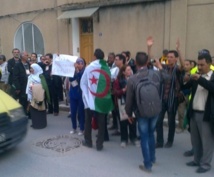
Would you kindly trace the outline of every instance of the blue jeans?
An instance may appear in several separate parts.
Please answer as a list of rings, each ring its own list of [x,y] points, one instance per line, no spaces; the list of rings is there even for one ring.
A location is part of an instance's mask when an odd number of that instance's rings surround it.
[[[142,153],[144,160],[144,164],[145,168],[150,169],[152,168],[152,163],[155,163],[156,160],[155,155],[155,141],[154,132],[156,127],[156,123],[158,118],[158,115],[150,118],[144,118],[142,117],[138,118],[138,127],[140,135],[141,141],[141,147]]]
[[[84,104],[82,99],[80,98],[75,99],[70,97],[70,105],[71,115],[72,127],[75,131],[77,128],[77,116],[78,114],[78,119],[80,127],[80,130],[83,131],[84,131],[85,115],[84,108]]]

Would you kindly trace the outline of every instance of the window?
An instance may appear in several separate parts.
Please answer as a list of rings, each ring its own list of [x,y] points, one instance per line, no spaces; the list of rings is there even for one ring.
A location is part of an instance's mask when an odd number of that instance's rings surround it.
[[[82,34],[89,33],[93,33],[93,20],[90,18],[86,18],[84,19],[80,19],[81,32]]]
[[[44,53],[44,43],[42,35],[39,29],[34,24],[27,22],[22,24],[21,25],[17,31],[15,35],[14,47],[20,49],[20,51],[26,51],[30,53],[34,52],[38,54],[39,56],[40,54],[43,55]]]

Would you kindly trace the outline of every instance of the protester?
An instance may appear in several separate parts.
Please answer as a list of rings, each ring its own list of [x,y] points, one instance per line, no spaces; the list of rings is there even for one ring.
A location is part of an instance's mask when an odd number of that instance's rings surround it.
[[[98,134],[96,143],[96,147],[98,151],[102,150],[103,149],[103,145],[105,130],[105,116],[113,109],[113,105],[111,95],[111,84],[110,71],[106,62],[104,59],[104,54],[102,50],[100,49],[96,49],[94,53],[94,58],[95,60],[90,63],[86,68],[84,73],[83,74],[80,85],[83,93],[83,100],[85,108],[85,128],[83,145],[88,147],[92,147],[92,139],[91,135],[92,127],[91,128],[92,117],[95,113],[97,118],[98,126]]]
[[[114,111],[116,118],[115,122],[112,123],[114,123],[116,128],[115,127],[115,132],[111,135],[118,136],[120,135],[120,117],[117,103],[117,99],[114,94],[115,91],[113,86],[112,94],[114,98]],[[126,61],[125,57],[121,54],[117,54],[115,58],[115,66],[117,67],[118,71],[125,65]],[[114,83],[117,78],[118,74],[117,75],[113,83],[114,86]]]
[[[30,74],[30,66],[28,62],[28,54],[25,50],[24,52],[21,52],[21,62],[15,64],[17,65],[14,66],[13,75],[13,82],[12,86],[13,86],[15,90],[16,98],[20,99],[19,100],[19,103],[23,106],[24,112],[25,112],[27,116],[28,114],[27,108],[28,106],[26,91],[27,81],[28,77]]]
[[[194,60],[190,60],[191,62],[191,74],[195,74],[197,71],[197,62]]]
[[[9,75],[8,81],[9,87],[9,92],[11,96],[15,99],[17,99],[17,94],[15,93],[15,89],[13,85],[12,87],[13,81],[13,72],[15,64],[20,62],[21,61],[20,58],[20,50],[18,48],[14,48],[12,51],[13,56],[14,57],[8,60],[8,66],[7,64]]]
[[[168,64],[168,60],[167,56],[169,51],[166,49],[164,49],[162,53],[164,54],[162,56],[159,60],[161,64]]]
[[[198,166],[197,173],[204,173],[210,170],[214,147],[214,95],[213,97],[214,91],[214,76],[213,72],[210,68],[212,61],[211,56],[208,50],[201,50],[198,55],[198,73],[194,74],[190,77],[185,79],[186,83],[189,79],[189,82],[184,85],[184,88],[192,88],[192,94],[189,106],[188,115],[189,120],[190,118],[191,137],[194,153],[194,160],[187,163],[187,166]]]
[[[180,133],[184,131],[184,119],[188,104],[189,101],[190,89],[181,89],[180,95],[181,93],[182,95],[180,97],[180,101],[178,102],[180,102],[178,106],[178,125],[176,129],[176,133]],[[190,75],[191,67],[191,61],[189,60],[185,60],[184,70],[182,74],[182,78],[183,78],[187,75]]]
[[[29,77],[28,76],[28,81],[26,89],[27,98],[30,103],[29,109],[32,122],[31,128],[32,127],[36,129],[41,129],[46,127],[47,125],[47,118],[45,104],[45,94],[48,101],[49,103],[50,101],[50,99],[48,87],[44,77],[42,73],[43,73],[43,71],[41,67],[37,64],[36,63],[32,64],[30,69],[31,73]]]
[[[0,55],[0,70],[1,74],[0,85],[0,89],[4,91],[4,92],[8,92],[8,79],[9,75],[7,66],[6,57],[4,55]]]
[[[116,79],[119,72],[119,68],[115,65],[115,55],[112,51],[110,54],[109,52],[107,63],[109,67],[111,75],[111,80],[112,90],[113,88],[113,84]],[[111,127],[109,127],[109,130],[112,130],[117,131],[118,129],[118,113],[115,107],[115,97],[112,91],[112,98],[114,106],[114,110],[113,108],[112,113],[113,123]]]
[[[158,119],[158,116],[161,110],[161,103],[160,92],[159,92],[163,78],[167,78],[166,70],[163,70],[162,66],[156,58],[155,66],[159,68],[160,71],[149,70],[147,67],[148,59],[148,55],[144,52],[138,52],[136,56],[136,64],[139,69],[137,73],[129,78],[127,85],[126,98],[126,104],[125,109],[127,114],[129,118],[129,122],[133,124],[134,120],[132,114],[134,110],[136,117],[138,120],[138,127],[140,135],[141,141],[141,148],[144,160],[144,165],[140,165],[139,168],[147,172],[151,172],[152,166],[156,161],[155,152],[155,141],[154,134],[156,123]]]
[[[111,74],[111,81],[114,82],[112,81],[116,80],[117,76],[119,72],[119,68],[116,66],[115,61],[115,57],[116,57],[114,53],[109,53],[107,63],[109,67]]]
[[[168,60],[168,64],[166,65],[162,65],[164,70],[168,71],[167,72],[171,77],[171,79],[163,84],[162,89],[162,110],[159,116],[157,123],[156,132],[157,130],[157,139],[156,148],[163,148],[163,144],[165,148],[171,148],[173,144],[174,140],[175,128],[176,128],[175,119],[176,115],[180,97],[180,89],[182,82],[182,73],[184,66],[184,61],[181,55],[180,50],[180,45],[179,40],[177,40],[176,45],[176,50],[171,50],[169,51],[167,56]],[[163,122],[165,115],[166,111],[168,114],[168,138],[166,144],[164,145],[163,126]],[[150,52],[153,44],[153,40],[152,37],[147,40],[147,46]],[[180,67],[177,63],[177,62],[179,58],[180,63]]]
[[[110,54],[109,52],[107,63],[109,67],[110,70],[115,67],[115,55],[112,51]]]
[[[34,63],[35,63],[39,62],[37,60],[37,54],[36,53],[32,53],[30,59],[30,65]]]
[[[44,73],[46,65],[46,60],[45,56],[41,56],[40,58],[40,62],[38,62],[38,64],[43,70]]]
[[[131,59],[131,55],[130,51],[124,51],[121,53],[126,59],[126,64],[130,66],[132,70],[133,73],[136,73],[136,66],[135,61],[132,57]]]
[[[196,74],[198,71],[197,62],[193,60],[191,60],[191,68],[192,66],[190,73],[191,74]],[[184,152],[184,156],[188,157],[193,156],[194,153],[193,148],[192,146],[192,149]],[[190,121],[188,118],[187,122],[189,126],[188,130],[189,130],[190,133]],[[214,68],[212,64],[210,65],[210,69],[214,71]],[[205,52],[209,53],[209,51],[205,49],[202,50],[207,51]],[[191,99],[191,95],[190,93],[189,100]],[[191,143],[192,145],[192,142]]]
[[[84,109],[84,105],[82,97],[82,92],[80,86],[80,81],[84,72],[86,64],[84,60],[85,59],[79,58],[76,60],[75,67],[75,73],[73,77],[69,79],[70,83],[71,83],[70,88],[70,109],[72,114],[71,115],[72,126],[73,130],[69,132],[72,134],[73,134],[77,133],[77,116],[78,118],[80,128],[80,132],[79,130],[78,135],[83,135],[84,129],[85,118]]]
[[[132,70],[130,66],[129,65],[125,65],[121,67],[117,78],[115,82],[114,83],[114,95],[115,95],[117,99],[117,103],[118,101],[122,104],[125,104],[126,100],[126,96],[127,82],[129,78],[130,78],[132,74]],[[132,124],[127,120],[120,120],[120,124],[121,140],[121,147],[125,148],[128,143],[128,136],[129,138],[131,143],[135,145],[139,145],[138,141],[137,143],[136,128],[136,122],[135,120]],[[119,105],[117,105],[118,107],[118,109],[120,109]],[[129,132],[128,130],[129,128]]]
[[[46,59],[46,64],[44,74],[49,90],[50,96],[50,103],[48,103],[48,113],[50,114],[54,114],[54,116],[58,116],[59,112],[59,101],[62,94],[63,96],[62,80],[60,76],[52,75],[52,65],[53,55],[50,53],[49,53],[45,55]]]

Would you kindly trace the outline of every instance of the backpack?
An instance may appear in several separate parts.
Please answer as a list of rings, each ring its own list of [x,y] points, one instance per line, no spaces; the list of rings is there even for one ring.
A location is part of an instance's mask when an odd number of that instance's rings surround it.
[[[144,74],[140,73],[137,74],[138,81],[136,85],[135,91],[135,95],[137,104],[138,112],[140,116],[141,117],[146,118],[150,118],[158,115],[160,112],[162,108],[162,102],[161,100],[159,86],[160,88],[160,77],[157,72],[155,72],[151,70],[147,70],[147,73]]]

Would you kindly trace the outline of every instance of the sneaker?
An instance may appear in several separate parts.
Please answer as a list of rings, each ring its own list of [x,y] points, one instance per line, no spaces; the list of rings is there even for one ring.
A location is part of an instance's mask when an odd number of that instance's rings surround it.
[[[78,131],[75,130],[73,130],[69,132],[71,133],[69,134],[74,134]]]
[[[166,148],[171,148],[173,144],[172,142],[168,142],[163,146]]]
[[[120,146],[123,148],[127,147],[126,146],[126,142],[121,142]]]
[[[54,112],[54,116],[58,116],[59,114],[60,113]]]
[[[107,129],[109,130],[113,130],[117,129],[113,126],[112,126]]]
[[[184,130],[180,128],[176,128],[176,133],[179,134],[183,132]]]
[[[199,166],[199,163],[193,162],[195,161],[191,161],[185,164],[188,166],[193,167]]]
[[[200,167],[195,171],[198,173],[204,173],[210,170],[210,168],[207,169]]]
[[[96,147],[97,151],[102,151],[103,150],[103,146],[98,146]]]
[[[134,141],[133,143],[136,147],[140,147],[141,146],[139,141],[135,140],[137,141]]]
[[[120,136],[120,133],[117,129],[113,134],[112,132],[112,136]]]
[[[84,140],[82,140],[82,145],[89,148],[92,148],[93,145],[91,144],[93,143],[89,144]]]
[[[156,143],[155,148],[163,148],[163,144]]]
[[[82,136],[83,135],[83,131],[79,131],[78,134],[80,136]]]
[[[143,171],[149,173],[153,172],[152,171],[151,168],[147,168],[143,165],[139,165],[139,168]]]
[[[184,153],[185,158],[186,157],[190,157],[194,155],[193,149],[190,150],[185,152]]]

